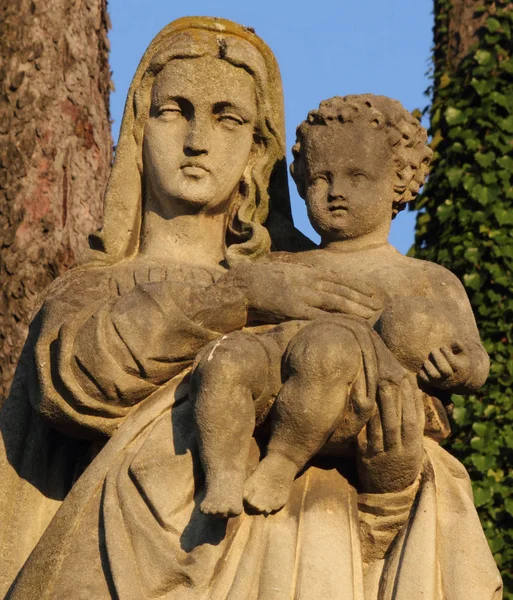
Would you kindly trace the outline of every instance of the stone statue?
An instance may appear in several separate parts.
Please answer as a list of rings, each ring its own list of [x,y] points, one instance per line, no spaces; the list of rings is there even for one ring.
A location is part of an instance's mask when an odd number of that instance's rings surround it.
[[[398,435],[402,424],[405,441],[413,437],[412,464],[386,476],[386,483],[379,472],[366,475],[361,483],[371,491],[400,491],[413,483],[419,473],[423,451],[422,440],[414,436],[417,403],[419,427],[423,428],[423,389],[469,393],[481,387],[488,375],[489,359],[482,346],[468,300],[460,282],[447,270],[435,264],[404,257],[387,243],[391,217],[418,193],[428,167],[431,151],[426,147],[427,132],[397,101],[367,94],[327,100],[299,127],[292,172],[306,204],[313,228],[321,235],[321,249],[300,253],[274,253],[264,260],[271,264],[284,261],[338,274],[351,289],[332,282],[316,291],[321,295],[330,289],[346,296],[350,314],[327,317],[321,310],[312,322],[291,320],[261,334],[248,331],[228,334],[206,346],[192,374],[199,448],[206,479],[206,495],[200,507],[203,512],[232,517],[243,512],[242,496],[253,510],[268,514],[285,506],[294,480],[307,463],[323,449],[334,432],[338,443],[355,436],[370,419],[369,428],[381,417],[375,409],[375,384],[367,388],[370,356],[362,352],[360,337],[365,337],[378,358],[375,382],[408,386],[409,401],[402,409],[389,404],[382,409],[391,411],[390,420],[382,426]],[[258,411],[272,405],[272,431],[265,457],[246,481],[246,462],[256,422],[262,418]]]
[[[17,600],[119,599],[214,600],[272,599],[437,600],[499,600],[502,586],[473,504],[468,477],[463,467],[437,444],[449,433],[444,405],[446,391],[476,389],[486,377],[488,365],[463,288],[446,269],[401,256],[386,243],[391,216],[418,192],[430,162],[424,130],[397,102],[377,96],[349,96],[324,102],[299,128],[292,172],[323,241],[319,250],[293,227],[287,190],[281,81],[273,53],[251,30],[221,19],[193,17],[174,21],[159,33],[142,58],[128,95],[118,147],[106,195],[103,230],[90,238],[90,249],[77,266],[47,289],[32,324],[10,395],[1,413],[0,596]]]

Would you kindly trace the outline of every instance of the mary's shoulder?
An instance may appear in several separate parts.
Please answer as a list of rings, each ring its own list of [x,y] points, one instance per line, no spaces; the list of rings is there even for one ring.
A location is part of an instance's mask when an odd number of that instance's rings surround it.
[[[112,277],[112,267],[99,267],[87,268],[81,267],[71,269],[54,280],[38,297],[38,304],[41,305],[46,301],[57,298],[61,299],[74,297],[78,295],[86,293],[92,290],[99,292],[107,285]]]

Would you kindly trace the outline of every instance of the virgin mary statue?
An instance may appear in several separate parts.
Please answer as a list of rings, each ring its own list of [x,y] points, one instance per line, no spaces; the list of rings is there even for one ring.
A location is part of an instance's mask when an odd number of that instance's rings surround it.
[[[268,516],[245,513],[228,520],[202,514],[198,508],[204,494],[204,478],[198,453],[188,379],[195,356],[207,343],[245,327],[260,326],[288,318],[307,319],[312,307],[336,312],[337,296],[322,305],[311,291],[324,282],[322,274],[295,264],[262,265],[254,259],[276,249],[295,251],[312,245],[292,226],[286,177],[282,93],[279,71],[273,54],[252,30],[222,19],[193,17],[177,20],[161,30],[144,54],[128,94],[118,147],[105,199],[104,229],[90,238],[90,249],[80,264],[46,290],[30,330],[11,392],[1,414],[0,481],[0,596],[17,600],[144,599],[272,600],[276,599],[433,600],[499,600],[502,586],[474,508],[468,477],[462,466],[432,440],[425,438],[425,454],[416,483],[399,492],[366,494],[360,489],[353,473],[334,461],[315,461],[296,480],[289,501],[282,511]],[[260,458],[256,440],[248,460],[249,471]]]

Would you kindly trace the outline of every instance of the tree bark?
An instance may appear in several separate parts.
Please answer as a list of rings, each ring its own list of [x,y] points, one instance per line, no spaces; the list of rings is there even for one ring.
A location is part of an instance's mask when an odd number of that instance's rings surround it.
[[[0,0],[0,404],[7,394],[38,294],[57,276],[63,273],[86,246],[87,235],[100,225],[103,194],[110,166],[112,150],[109,115],[110,72],[108,62],[108,18],[106,0]]]
[[[458,68],[462,59],[466,56],[473,45],[479,42],[478,32],[488,17],[495,12],[494,2],[479,0],[434,0],[435,25],[433,30],[434,38],[435,94],[441,78],[445,73],[449,74]],[[477,9],[485,5],[488,9],[484,12],[476,13]]]

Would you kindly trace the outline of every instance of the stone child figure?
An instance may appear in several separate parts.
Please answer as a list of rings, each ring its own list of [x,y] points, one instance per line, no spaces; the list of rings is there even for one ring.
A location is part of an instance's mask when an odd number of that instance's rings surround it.
[[[333,98],[321,103],[298,128],[292,170],[300,195],[305,199],[311,224],[321,237],[320,249],[298,253],[274,253],[262,260],[299,263],[322,271],[327,279],[330,272],[344,277],[348,287],[342,292],[334,280],[311,292],[321,296],[335,289],[348,297],[348,314],[329,317],[322,311],[312,322],[284,320],[281,325],[232,333],[207,346],[198,356],[192,378],[200,453],[206,476],[206,495],[200,508],[204,513],[230,517],[241,513],[243,500],[257,512],[270,513],[285,506],[294,478],[330,439],[355,436],[377,409],[367,375],[367,388],[362,374],[365,368],[360,339],[366,329],[377,351],[400,377],[409,373],[412,410],[423,390],[436,395],[436,389],[467,393],[483,385],[489,366],[464,289],[456,278],[441,266],[401,255],[387,243],[391,220],[418,192],[427,173],[431,152],[426,146],[427,132],[399,103],[388,98],[366,94]],[[262,421],[271,405],[271,434],[265,457],[247,479],[247,456],[256,421]],[[398,472],[395,486],[386,491],[398,491],[412,484],[418,472]],[[349,425],[347,416],[356,395],[367,396],[367,411],[361,409]],[[381,360],[377,379],[387,379]],[[383,428],[402,425],[384,422]]]

